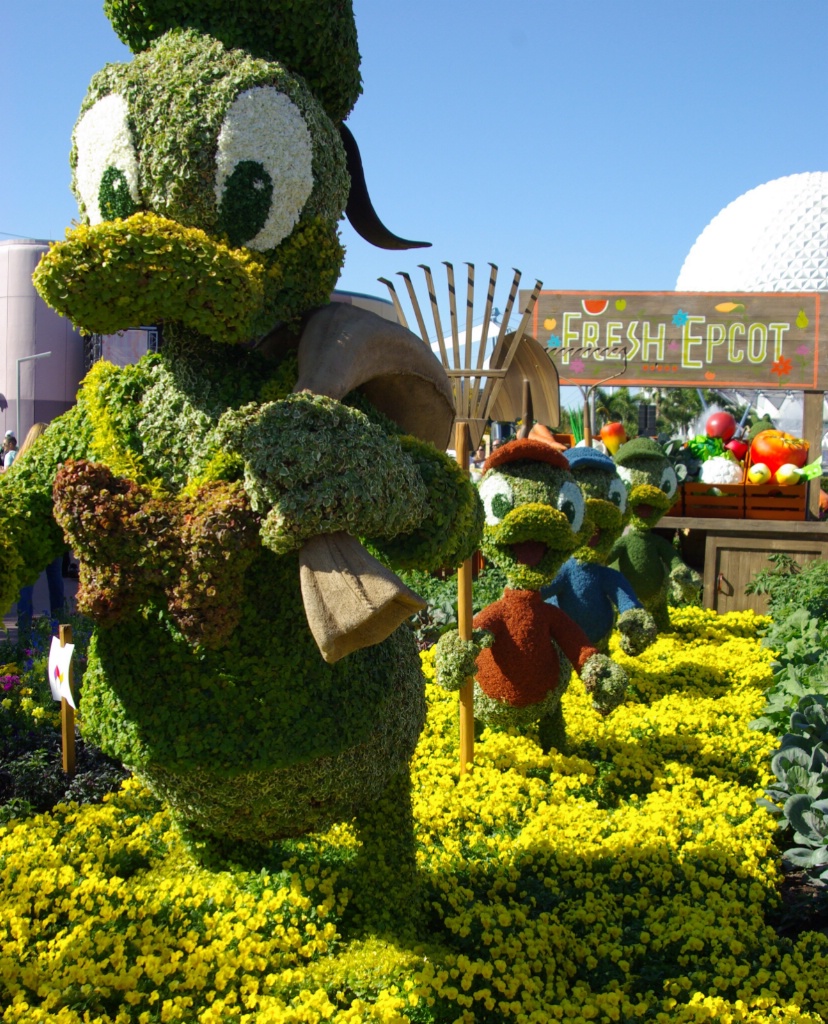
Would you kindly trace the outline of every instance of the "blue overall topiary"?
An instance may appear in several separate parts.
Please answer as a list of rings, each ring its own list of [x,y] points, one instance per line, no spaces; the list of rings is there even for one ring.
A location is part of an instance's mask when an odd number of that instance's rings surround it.
[[[640,653],[656,636],[653,619],[641,606],[629,581],[619,572],[606,566],[605,562],[629,519],[626,488],[617,473],[614,461],[592,447],[574,447],[563,453],[585,497],[586,516],[592,525],[592,531],[585,544],[576,550],[551,583],[542,589],[543,597],[562,608],[584,631],[592,644],[602,651],[607,651],[609,638],[618,618],[622,649],[631,654]]]

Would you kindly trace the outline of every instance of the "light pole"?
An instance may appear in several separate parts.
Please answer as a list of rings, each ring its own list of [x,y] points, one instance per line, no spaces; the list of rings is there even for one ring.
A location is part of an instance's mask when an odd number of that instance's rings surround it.
[[[18,358],[16,361],[17,367],[16,371],[17,375],[16,408],[16,438],[19,444],[21,443],[20,432],[21,372],[21,364],[26,361],[35,360],[51,356],[52,352],[48,351]]]

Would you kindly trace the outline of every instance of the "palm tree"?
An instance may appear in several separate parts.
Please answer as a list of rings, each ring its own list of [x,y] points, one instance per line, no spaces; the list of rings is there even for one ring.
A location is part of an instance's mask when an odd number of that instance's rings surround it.
[[[621,386],[608,389],[596,388],[594,392],[595,404],[595,413],[598,428],[606,422],[619,421],[623,423],[629,437],[635,437],[638,433],[638,411],[639,399],[632,395],[629,388]]]
[[[685,432],[704,410],[702,399],[696,388],[655,388],[648,391],[657,409],[656,419],[658,432],[674,437]]]

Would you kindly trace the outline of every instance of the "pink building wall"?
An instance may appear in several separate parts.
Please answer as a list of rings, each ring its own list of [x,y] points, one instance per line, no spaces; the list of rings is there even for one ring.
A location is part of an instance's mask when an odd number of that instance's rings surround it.
[[[37,294],[32,283],[32,274],[42,254],[48,250],[49,242],[36,240],[0,241],[0,435],[7,430],[19,431],[18,441],[22,441],[33,422],[48,422],[72,407],[83,373],[83,343],[80,335],[69,322],[52,311]],[[29,357],[51,351],[51,356],[36,359]],[[17,392],[19,368],[20,396]]]

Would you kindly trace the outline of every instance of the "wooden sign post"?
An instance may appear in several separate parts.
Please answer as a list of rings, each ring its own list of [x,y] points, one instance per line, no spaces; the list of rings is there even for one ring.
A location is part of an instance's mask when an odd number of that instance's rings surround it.
[[[75,721],[74,708],[64,696],[61,700],[62,763],[63,770],[71,777],[75,774]],[[73,643],[73,634],[71,625],[59,625],[59,641],[62,648]],[[70,659],[68,671],[67,685],[71,693],[73,674],[72,664]]]

